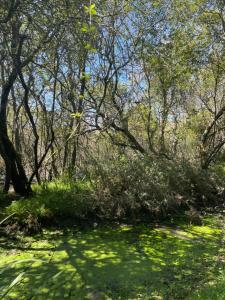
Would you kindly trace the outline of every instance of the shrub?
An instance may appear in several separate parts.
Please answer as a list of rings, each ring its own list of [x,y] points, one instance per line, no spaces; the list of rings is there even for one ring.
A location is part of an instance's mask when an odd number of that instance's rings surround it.
[[[220,196],[221,195],[223,201],[225,198],[225,164],[223,163],[219,163],[221,164],[215,164],[215,165],[211,167],[210,171],[214,184],[219,192]]]
[[[165,217],[182,209],[188,209],[190,205],[195,206],[200,209],[217,200],[217,190],[208,172],[192,167],[188,162],[178,163],[163,159],[136,158],[129,160],[123,156],[117,161],[110,161],[102,163],[96,163],[92,171],[92,175],[95,179],[95,190],[97,194],[99,209],[104,214],[108,213],[108,217],[121,217],[130,216],[135,218],[144,214],[153,217]]]
[[[26,218],[31,215],[39,219],[80,219],[84,220],[96,218],[101,219],[125,219],[133,222],[140,219],[147,218],[162,218],[169,217],[175,214],[186,211],[193,207],[199,210],[203,209],[209,205],[216,205],[218,195],[216,182],[214,174],[201,169],[193,168],[188,162],[178,163],[163,159],[136,158],[130,159],[122,156],[117,161],[111,160],[100,162],[95,162],[89,169],[85,180],[70,180],[66,178],[50,183],[45,183],[41,187],[35,186],[36,196],[31,199],[23,199],[18,201],[14,201],[5,211],[9,214],[16,213],[21,219]]]
[[[34,189],[36,193],[35,197],[28,199],[21,199],[18,201],[13,201],[11,205],[6,208],[6,213],[10,214],[14,213],[21,217],[19,219],[27,218],[28,215],[32,215],[40,219],[69,218],[83,218],[87,215],[88,211],[92,209],[93,201],[91,195],[91,187],[86,183],[77,182],[72,184],[67,182],[67,184],[62,181],[57,181],[46,184],[43,184],[41,187],[35,186]]]

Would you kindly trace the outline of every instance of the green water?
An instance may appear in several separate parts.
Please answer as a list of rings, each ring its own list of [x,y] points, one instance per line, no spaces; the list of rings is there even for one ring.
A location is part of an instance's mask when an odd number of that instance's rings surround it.
[[[223,217],[206,218],[203,226],[182,225],[178,226],[161,226],[155,227],[151,225],[135,226],[121,226],[115,229],[104,227],[83,231],[71,230],[66,233],[59,230],[45,231],[41,236],[27,237],[20,236],[16,239],[1,239],[0,250],[0,289],[1,299],[41,299],[51,300],[56,299],[72,299],[76,300],[83,299],[114,299],[118,300],[139,299],[225,299],[225,249],[223,243]]]

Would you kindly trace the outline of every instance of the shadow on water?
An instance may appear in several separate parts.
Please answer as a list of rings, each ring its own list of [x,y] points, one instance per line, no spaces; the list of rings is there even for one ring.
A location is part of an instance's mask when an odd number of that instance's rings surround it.
[[[16,242],[2,241],[0,253],[0,277],[1,292],[3,293],[10,284],[19,274],[23,273],[21,279],[10,291],[4,299],[84,299],[186,299],[201,284],[210,280],[217,275],[223,264],[217,260],[221,245],[221,230],[212,225],[199,227],[187,227],[177,228],[165,226],[154,228],[147,226],[126,226],[115,229],[101,228],[78,232],[70,232],[65,235],[59,231],[47,231],[41,237],[33,238],[25,238]]]

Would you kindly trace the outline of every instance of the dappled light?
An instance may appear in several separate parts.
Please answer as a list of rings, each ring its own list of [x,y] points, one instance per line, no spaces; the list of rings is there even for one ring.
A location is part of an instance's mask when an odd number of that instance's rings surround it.
[[[225,0],[22,0],[0,0],[0,300],[225,300],[225,42]]]
[[[224,252],[221,242],[223,232],[220,219],[216,221],[217,227],[208,219],[203,227],[197,226],[159,226],[155,228],[152,224],[147,225],[131,226],[126,225],[115,228],[105,227],[83,231],[75,231],[71,230],[66,234],[60,231],[45,231],[43,235],[31,238],[23,237],[10,241],[1,240],[1,282],[2,292],[18,274],[23,273],[21,280],[11,290],[5,299],[44,299],[45,295],[50,299],[93,299],[93,295],[98,292],[104,294],[105,299],[154,299],[154,295],[166,299],[183,299],[190,296],[202,285],[213,281],[214,276],[218,275],[225,266],[225,262],[218,262],[218,255]]]

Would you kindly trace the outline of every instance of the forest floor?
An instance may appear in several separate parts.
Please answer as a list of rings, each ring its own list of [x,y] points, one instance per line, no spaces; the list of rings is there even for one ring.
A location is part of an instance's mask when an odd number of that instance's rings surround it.
[[[72,299],[77,300],[87,299],[98,300],[103,299],[124,300],[153,299],[157,300],[182,299],[202,299],[206,300],[225,299],[225,256],[224,217],[218,215],[205,218],[203,226],[194,226],[186,224],[172,225],[141,225],[133,226],[123,225],[113,228],[108,226],[82,230],[75,229],[59,230],[44,230],[42,234],[32,237],[25,237],[21,235],[9,238],[0,237],[0,299],[34,300]]]

